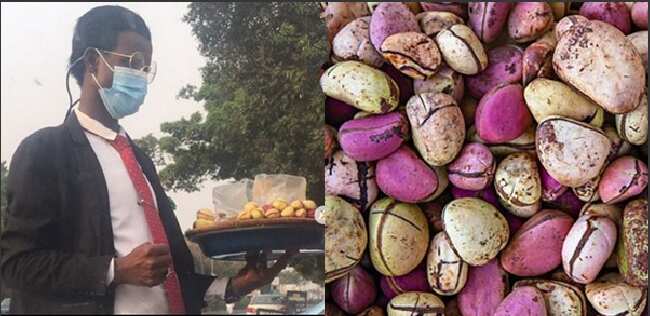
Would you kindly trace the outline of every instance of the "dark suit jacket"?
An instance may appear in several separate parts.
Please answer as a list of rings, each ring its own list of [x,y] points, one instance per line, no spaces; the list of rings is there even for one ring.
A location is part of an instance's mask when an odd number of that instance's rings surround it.
[[[23,140],[12,158],[7,182],[7,225],[0,238],[0,276],[7,287],[11,289],[11,313],[43,313],[47,314],[64,313],[113,313],[114,287],[105,285],[106,274],[111,259],[115,254],[108,193],[101,167],[76,117],[73,113],[61,125],[42,129]],[[204,301],[203,297],[213,278],[194,273],[193,258],[184,240],[183,235],[168,199],[161,185],[154,165],[144,152],[131,142],[137,159],[155,192],[161,219],[167,234],[175,268],[179,276],[187,313],[199,313]]]

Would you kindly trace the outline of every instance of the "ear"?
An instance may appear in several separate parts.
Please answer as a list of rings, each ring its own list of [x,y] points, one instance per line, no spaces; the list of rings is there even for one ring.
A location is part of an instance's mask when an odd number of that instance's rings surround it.
[[[85,65],[85,69],[90,73],[96,73],[99,65],[98,64],[100,61],[96,51],[94,50],[88,50],[85,57],[83,61]]]

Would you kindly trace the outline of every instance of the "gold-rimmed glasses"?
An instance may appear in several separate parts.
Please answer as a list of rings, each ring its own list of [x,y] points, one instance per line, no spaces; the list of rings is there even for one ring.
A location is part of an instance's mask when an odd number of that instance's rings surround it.
[[[103,56],[102,52],[103,53],[114,55],[128,60],[128,67],[132,69],[142,71],[146,74],[147,82],[150,83],[154,80],[156,73],[157,69],[156,62],[152,61],[150,65],[146,65],[146,61],[143,53],[139,52],[135,52],[129,55],[94,48],[102,59],[112,71],[114,66],[110,65]]]

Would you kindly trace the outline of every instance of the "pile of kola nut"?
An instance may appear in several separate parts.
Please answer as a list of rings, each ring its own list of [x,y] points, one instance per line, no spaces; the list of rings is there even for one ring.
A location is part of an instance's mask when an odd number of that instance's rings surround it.
[[[326,281],[328,285],[327,314],[400,315],[641,315],[646,307],[648,247],[647,158],[648,105],[646,92],[647,36],[647,3],[485,2],[467,3],[331,3],[321,3],[331,49],[330,59],[324,66],[319,83],[326,98],[326,207],[322,215],[326,222]]]

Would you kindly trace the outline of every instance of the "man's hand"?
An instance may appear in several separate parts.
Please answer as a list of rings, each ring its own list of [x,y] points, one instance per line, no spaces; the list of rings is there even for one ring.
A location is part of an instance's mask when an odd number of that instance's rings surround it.
[[[167,276],[168,270],[171,264],[172,260],[168,246],[163,244],[154,244],[147,242],[133,249],[129,255],[121,258],[116,258],[114,262],[115,268],[114,284],[127,284],[152,287],[160,284],[164,282]]]
[[[255,289],[270,283],[286,266],[290,258],[296,254],[297,254],[298,250],[293,249],[287,251],[284,255],[279,258],[271,268],[266,268],[266,251],[261,255],[258,253],[250,253],[247,256],[247,264],[235,277],[231,278],[227,289],[226,290],[228,296],[240,297],[249,293]]]

